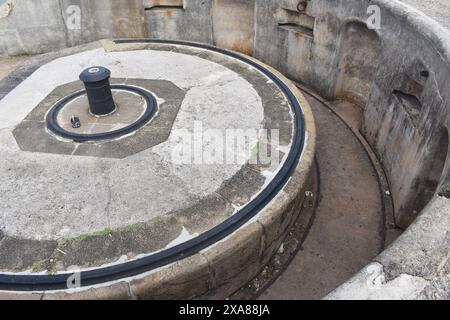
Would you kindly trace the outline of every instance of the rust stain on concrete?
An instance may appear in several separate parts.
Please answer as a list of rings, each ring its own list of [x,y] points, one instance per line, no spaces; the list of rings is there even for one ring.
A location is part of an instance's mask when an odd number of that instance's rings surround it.
[[[169,9],[165,9],[167,10],[164,10],[164,14],[168,17],[171,17],[173,13],[173,10]]]

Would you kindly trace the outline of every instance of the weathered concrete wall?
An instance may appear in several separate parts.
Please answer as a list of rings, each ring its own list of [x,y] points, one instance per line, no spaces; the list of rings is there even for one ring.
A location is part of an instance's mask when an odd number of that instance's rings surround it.
[[[332,300],[351,299],[437,299],[448,300],[450,289],[449,273],[450,263],[448,250],[450,245],[448,226],[450,225],[449,202],[445,197],[439,197],[430,204],[408,230],[405,231],[397,241],[360,272],[347,282],[325,297]]]
[[[450,93],[448,84],[449,68],[448,52],[435,49],[440,47],[437,39],[419,36],[415,25],[396,25],[392,23],[392,27],[384,31],[384,55],[372,90],[372,94],[366,109],[364,131],[367,138],[379,153],[391,182],[391,188],[394,196],[397,215],[397,223],[405,228],[424,206],[414,208],[408,207],[412,198],[418,198],[416,191],[428,183],[430,187],[438,187],[439,182],[443,183],[450,170],[442,164],[436,181],[429,183],[421,179],[422,172],[428,171],[434,156],[448,158],[448,145],[436,152],[436,143],[441,137],[441,132],[446,131],[448,137],[450,103],[449,98]],[[398,22],[398,15],[386,13],[387,18]],[[400,33],[400,37],[387,36]],[[429,176],[431,181],[437,178]]]
[[[12,10],[12,5],[11,1],[1,0],[0,1],[0,18],[3,18],[9,15]]]
[[[301,105],[304,116],[307,140],[301,157],[289,180],[276,197],[262,209],[260,213],[227,237],[202,250],[194,255],[157,269],[135,276],[91,287],[85,287],[73,290],[22,292],[0,291],[0,299],[177,299],[196,298],[223,299],[232,294],[261,271],[278,250],[300,215],[308,222],[310,215],[302,210],[310,206],[312,199],[307,192],[311,186],[311,177],[315,154],[315,139],[316,135],[314,119],[308,103],[295,85],[271,67],[264,65],[287,85]],[[47,66],[49,61],[78,52],[84,52],[88,47],[80,46],[55,53],[35,56],[31,58],[20,68],[14,72],[14,78],[21,78],[15,86],[26,78]],[[145,50],[146,45],[139,44],[117,45],[110,41],[90,43],[88,46],[116,52],[134,50]],[[206,210],[212,209],[213,215],[219,210],[215,200]],[[243,197],[242,188],[238,188],[238,199]],[[261,76],[261,82],[267,84],[266,78]],[[205,219],[201,219],[200,228],[204,228],[203,223]],[[168,46],[167,50],[175,50],[173,46]],[[302,231],[307,233],[307,223]],[[204,232],[196,228],[196,233]],[[215,61],[219,64],[222,57]],[[202,206],[201,214],[206,211]],[[287,134],[291,138],[291,129]],[[2,82],[9,84],[9,79]],[[193,223],[198,226],[198,219]],[[267,96],[270,101],[272,93]],[[125,237],[128,243],[129,238]]]
[[[449,74],[448,53],[443,53],[444,49],[438,37],[431,37],[425,23],[421,26],[404,18],[411,14],[394,4],[387,8],[387,1],[330,1],[312,0],[308,5],[304,13],[296,13],[300,16],[305,14],[316,19],[313,28],[313,38],[309,37],[300,24],[294,24],[287,30],[280,23],[280,12],[296,10],[290,1],[271,1],[257,2],[255,49],[256,57],[278,68],[290,77],[307,84],[328,98],[344,97],[351,98],[365,107],[363,132],[382,160],[391,184],[398,224],[406,228],[435,192],[439,184],[443,185],[450,169],[436,163],[436,171],[442,171],[432,177],[424,177],[424,172],[428,172],[436,149],[433,143],[444,129],[449,127],[449,89],[447,80]],[[381,29],[373,31],[365,27],[368,18],[367,7],[377,3],[381,9]],[[405,102],[396,103],[395,92],[408,95]],[[422,198],[411,206],[411,199]],[[447,157],[447,150],[436,151],[442,154]],[[442,33],[449,34],[442,28]],[[419,107],[414,107],[416,100]]]
[[[227,0],[215,0],[213,3],[212,17],[213,21],[213,27],[214,45],[225,48],[231,48],[232,50],[242,52],[248,54],[253,54],[254,22],[255,1]]]
[[[439,39],[428,34],[426,28],[406,19],[411,13],[404,12],[396,3],[390,5],[385,1],[342,0],[338,1],[312,0],[304,7],[298,8],[298,1],[251,1],[237,0],[224,2],[212,0],[212,13],[205,10],[200,12],[207,15],[203,32],[212,32],[199,41],[216,44],[223,47],[248,53],[252,51],[255,57],[273,66],[292,78],[313,88],[327,98],[343,98],[352,100],[365,108],[363,131],[383,162],[391,184],[399,226],[407,227],[432,197],[440,184],[444,183],[446,175],[450,175],[448,166],[430,163],[435,156],[447,158],[446,150],[437,150],[433,143],[440,132],[449,127],[449,88],[445,79],[449,76],[448,56],[444,52]],[[175,20],[169,17],[148,17],[153,23],[152,36],[159,38],[174,38],[198,41],[198,37],[188,29],[190,12],[180,12],[180,20]],[[381,21],[379,30],[370,30],[367,26],[369,5],[378,5],[381,11]],[[428,177],[425,172],[440,171]],[[254,20],[249,12],[254,8]],[[253,41],[248,41],[254,29]]]
[[[3,17],[0,13],[0,53],[13,54],[33,54],[53,51],[104,38],[118,37],[141,38],[145,36],[144,19],[144,9],[140,0],[123,1],[119,0],[98,0],[94,1],[84,0],[31,0],[27,1],[9,0],[10,7]]]
[[[256,18],[255,53],[255,57],[264,61],[269,64],[274,66],[287,75],[301,82],[310,84],[313,87],[317,87],[317,82],[323,81],[322,77],[317,77],[314,75],[315,71],[322,73],[319,69],[329,69],[328,59],[325,59],[324,52],[319,44],[327,39],[329,34],[326,32],[320,32],[323,26],[320,20],[316,19],[317,15],[314,11],[314,6],[308,6],[305,12],[301,13],[297,11],[297,1],[292,1],[284,0],[282,1],[258,1],[256,8]],[[329,88],[331,84],[326,79],[323,87]],[[314,35],[318,33],[320,37]]]
[[[172,40],[187,40],[211,44],[213,43],[212,26],[211,14],[212,6],[212,1],[183,0],[185,1],[175,1],[170,4],[163,1],[158,1],[162,5],[150,7],[148,6],[145,12],[146,30],[150,38],[157,38]]]

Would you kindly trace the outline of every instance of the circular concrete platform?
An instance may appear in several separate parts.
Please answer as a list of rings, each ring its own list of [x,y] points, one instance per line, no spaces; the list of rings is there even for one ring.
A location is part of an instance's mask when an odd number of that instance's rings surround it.
[[[117,85],[110,87],[110,94],[113,100],[114,110],[108,114],[104,115],[96,115],[91,112],[89,100],[85,90],[78,91],[66,96],[61,97],[59,101],[46,113],[46,118],[47,128],[59,137],[76,142],[102,141],[116,139],[120,138],[126,135],[133,134],[139,129],[150,121],[157,111],[157,103],[155,97],[149,92],[143,89],[126,85]]]
[[[1,186],[0,251],[4,258],[0,263],[0,289],[46,295],[50,298],[63,294],[113,297],[119,293],[153,297],[189,298],[193,296],[227,295],[247,282],[260,270],[276,250],[300,211],[307,186],[314,153],[315,135],[313,120],[307,103],[293,85],[276,71],[246,56],[197,44],[161,42],[155,43],[123,43],[103,42],[103,46],[58,58],[42,65],[0,101],[0,147],[4,161],[0,165]],[[46,115],[65,97],[82,89],[83,85],[77,78],[82,69],[101,64],[112,71],[112,85],[126,85],[150,92],[157,100],[157,112],[151,120],[139,129],[117,139],[79,142],[63,139],[46,128]],[[146,108],[142,98],[122,92],[114,92],[118,110],[110,116],[89,121],[87,98],[82,96],[66,104],[56,118],[62,127],[72,132],[94,133],[99,130],[108,132],[128,125],[140,117]],[[70,127],[70,115],[80,115],[82,125],[79,129]],[[154,292],[155,286],[164,286],[163,292]],[[184,286],[169,284],[177,278]],[[132,107],[134,111],[122,112]]]

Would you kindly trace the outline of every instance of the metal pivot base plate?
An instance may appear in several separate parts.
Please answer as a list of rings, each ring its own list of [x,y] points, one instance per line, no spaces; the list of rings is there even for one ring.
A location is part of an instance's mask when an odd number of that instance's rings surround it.
[[[269,184],[252,200],[224,221],[198,236],[175,246],[132,260],[121,263],[80,271],[80,286],[85,287],[119,280],[136,276],[168,265],[180,260],[190,257],[227,237],[250,221],[274,199],[290,180],[298,165],[306,145],[306,131],[305,116],[300,102],[287,84],[268,68],[251,59],[237,53],[203,44],[182,41],[148,40],[116,40],[115,44],[130,43],[147,43],[151,45],[170,45],[184,46],[201,49],[216,54],[221,54],[253,67],[272,81],[285,97],[292,111],[293,133],[291,147],[283,164]],[[67,281],[74,273],[59,273],[50,275],[38,274],[24,275],[0,273],[0,290],[29,291],[56,290],[67,290]],[[71,99],[58,103],[63,104]],[[48,118],[52,119],[50,113]]]
[[[48,129],[55,134],[65,139],[71,140],[75,142],[80,143],[91,141],[98,141],[115,139],[133,132],[137,130],[149,122],[155,114],[157,109],[157,102],[155,97],[149,92],[140,88],[127,85],[111,85],[111,89],[125,91],[140,95],[146,101],[146,109],[141,117],[131,124],[122,128],[117,130],[99,133],[85,134],[71,132],[63,128],[58,122],[58,114],[66,105],[75,99],[86,94],[85,90],[78,91],[64,98],[54,105],[49,112],[46,119]]]

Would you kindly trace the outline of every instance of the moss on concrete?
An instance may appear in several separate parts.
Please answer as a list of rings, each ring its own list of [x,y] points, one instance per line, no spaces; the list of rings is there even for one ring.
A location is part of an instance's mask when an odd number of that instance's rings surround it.
[[[81,234],[78,236],[74,238],[65,238],[64,240],[65,242],[76,241],[83,241],[89,238],[94,237],[103,237],[109,235],[112,231],[113,233],[113,229],[109,228],[106,228],[101,231],[91,234]]]

